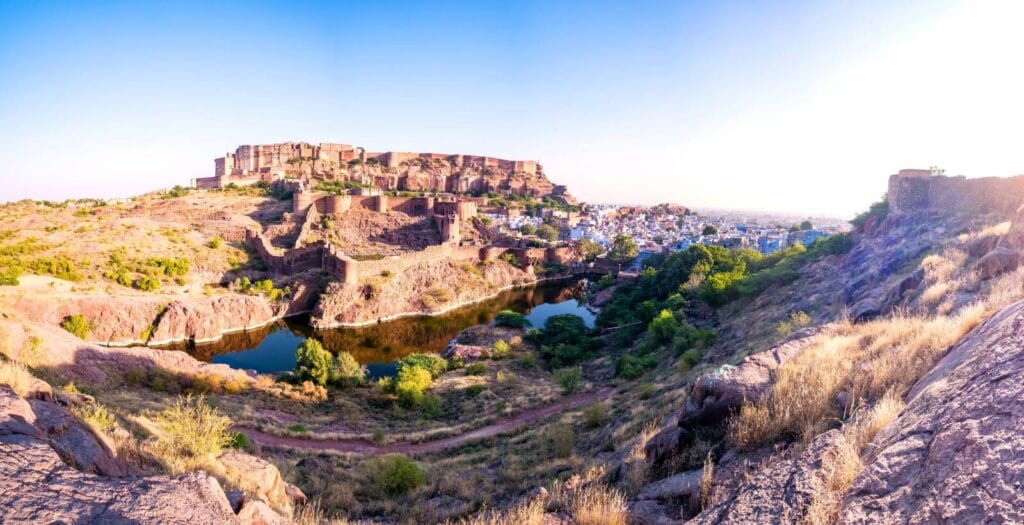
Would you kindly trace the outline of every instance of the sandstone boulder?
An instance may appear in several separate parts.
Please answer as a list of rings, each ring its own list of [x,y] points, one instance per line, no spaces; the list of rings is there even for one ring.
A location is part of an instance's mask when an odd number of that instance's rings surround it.
[[[446,359],[458,358],[464,361],[473,361],[487,358],[489,354],[489,349],[485,347],[473,345],[455,344],[451,344],[442,352],[442,356]]]
[[[30,404],[36,416],[35,426],[44,432],[49,441],[50,446],[67,462],[80,471],[107,476],[124,476],[129,474],[127,464],[115,457],[112,444],[97,436],[76,418],[58,405],[38,400],[30,400]]]
[[[1024,258],[1020,252],[1014,251],[1008,248],[1000,246],[987,254],[979,260],[975,267],[979,278],[983,280],[988,280],[1003,274],[1014,270],[1019,267]]]
[[[772,372],[782,364],[796,358],[816,340],[816,336],[822,333],[824,329],[819,327],[802,329],[764,352],[749,356],[735,366],[726,365],[711,373],[698,378],[689,397],[686,401],[679,419],[679,426],[716,423],[722,420],[731,412],[739,408],[745,400],[757,400],[770,386]]]
[[[673,456],[681,450],[689,436],[689,432],[677,425],[673,425],[662,429],[649,440],[644,448],[645,457],[648,463],[653,464],[658,464]]]
[[[679,500],[688,502],[695,498],[699,497],[702,470],[694,470],[677,474],[660,480],[648,485],[641,490],[635,499],[642,500]]]
[[[247,491],[266,503],[273,505],[289,513],[295,504],[305,502],[305,495],[296,487],[292,486],[284,481],[277,467],[263,459],[245,453],[234,451],[229,451],[222,454],[218,459],[225,469],[229,478],[239,479]]]

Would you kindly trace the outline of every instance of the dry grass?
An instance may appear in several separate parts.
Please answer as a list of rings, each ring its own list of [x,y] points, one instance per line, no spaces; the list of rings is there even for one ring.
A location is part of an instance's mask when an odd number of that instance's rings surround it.
[[[816,479],[816,489],[803,521],[813,525],[821,525],[834,523],[839,512],[843,495],[856,477],[863,469],[866,457],[870,454],[868,448],[876,435],[896,418],[905,406],[895,391],[889,391],[869,410],[859,413],[855,419],[844,426],[838,444],[822,458],[822,467]]]
[[[181,396],[171,405],[157,413],[152,417],[157,429],[156,440],[148,450],[158,458],[168,471],[175,473],[201,468],[209,471],[215,455],[231,442],[231,435],[229,429],[232,423],[231,419],[206,404],[203,397]]]
[[[715,504],[715,499],[713,490],[714,470],[714,464],[709,452],[705,459],[700,482],[699,504],[701,509],[708,508]]]
[[[571,514],[576,523],[580,525],[627,525],[627,510],[626,501],[621,493],[602,484],[593,483],[579,489],[574,492],[570,509]]]
[[[543,498],[535,498],[503,511],[485,511],[471,518],[455,522],[462,525],[542,525],[544,521],[545,503]]]
[[[741,447],[751,447],[788,438],[800,438],[806,442],[849,415],[841,413],[835,401],[839,392],[845,392],[856,406],[875,403],[889,392],[901,397],[948,349],[981,321],[989,309],[982,302],[963,309],[955,316],[919,317],[900,315],[856,325],[847,323],[830,336],[822,336],[798,358],[781,366],[775,373],[775,381],[769,393],[757,402],[745,405],[731,423],[730,434],[734,442]]]
[[[18,396],[23,397],[29,394],[34,379],[32,375],[25,366],[17,362],[4,360],[0,362],[0,384],[8,385]]]
[[[626,493],[632,495],[637,493],[648,483],[649,469],[645,454],[645,449],[649,440],[657,433],[658,429],[654,421],[648,421],[641,430],[624,461],[627,467],[623,480],[618,485],[624,489]]]

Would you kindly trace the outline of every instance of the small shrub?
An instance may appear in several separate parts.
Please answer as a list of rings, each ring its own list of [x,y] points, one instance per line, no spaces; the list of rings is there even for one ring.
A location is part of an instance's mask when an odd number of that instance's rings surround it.
[[[437,355],[432,354],[414,353],[400,359],[398,363],[399,370],[405,367],[419,367],[429,372],[432,378],[436,378],[445,372],[448,368],[448,362],[443,358]]]
[[[215,454],[234,440],[229,430],[232,423],[228,417],[206,404],[203,397],[184,396],[177,399],[174,404],[155,414],[153,419],[160,431],[157,437],[157,447],[164,452],[176,455],[196,458]]]
[[[492,345],[491,358],[497,360],[503,359],[508,357],[512,354],[512,349],[511,345],[507,342],[503,340],[499,340]]]
[[[657,363],[653,356],[649,355],[642,356],[626,355],[622,355],[616,362],[616,375],[625,379],[634,379],[644,374],[646,370],[655,367]]]
[[[523,314],[504,309],[495,316],[494,323],[496,326],[500,326],[514,328],[522,328],[530,325],[530,323]]]
[[[607,411],[605,407],[602,403],[595,403],[586,407],[583,414],[586,425],[591,428],[596,428],[602,426],[607,420]]]
[[[133,287],[142,291],[156,291],[160,286],[160,282],[157,278],[149,276],[144,276],[135,280],[132,284]]]
[[[466,393],[471,397],[475,397],[482,393],[486,388],[483,384],[475,384],[471,385],[465,389]]]
[[[399,368],[394,385],[395,392],[401,402],[408,406],[416,405],[422,400],[424,391],[431,385],[432,381],[431,375],[429,371],[418,366],[407,366]]]
[[[776,327],[776,334],[781,338],[785,338],[801,329],[810,325],[812,321],[811,317],[807,313],[802,311],[790,313],[788,319],[780,322]]]
[[[702,356],[701,352],[695,349],[691,349],[683,353],[680,357],[678,363],[678,369],[683,373],[687,372],[701,362]]]
[[[70,333],[83,340],[88,337],[92,329],[92,325],[82,314],[76,314],[66,317],[63,321],[61,326]]]
[[[514,381],[516,375],[509,371],[502,370],[497,372],[495,380],[498,384],[505,384]]]
[[[234,449],[247,449],[251,446],[251,442],[246,434],[242,432],[232,432],[231,435],[231,440],[228,446]]]
[[[531,353],[526,353],[519,361],[521,367],[528,370],[537,369],[538,365],[537,359],[535,355]]]
[[[645,383],[639,386],[638,393],[638,397],[642,400],[648,399],[653,396],[657,389],[656,385],[649,383]]]
[[[483,363],[473,363],[465,368],[465,375],[471,376],[476,375],[482,375],[486,372],[487,368]]]
[[[582,381],[582,375],[580,367],[572,367],[559,370],[555,372],[555,377],[559,384],[562,386],[564,394],[570,394],[576,391],[580,388]]]
[[[112,431],[116,428],[116,420],[113,414],[104,406],[98,403],[88,403],[76,409],[77,414],[81,420],[98,433],[106,434]]]
[[[210,240],[207,244],[208,247],[212,249],[218,249],[222,246],[223,240],[219,237],[214,237],[214,238]]]
[[[300,423],[296,423],[288,426],[287,429],[293,432],[302,433],[308,432],[309,428],[305,425]]]
[[[547,450],[551,456],[559,458],[566,458],[571,456],[575,445],[575,434],[570,425],[563,423],[554,423],[548,428],[543,437]]]
[[[422,411],[424,416],[429,419],[439,419],[443,414],[443,402],[442,398],[436,395],[428,393],[424,395],[421,404]]]
[[[368,460],[365,464],[365,471],[372,487],[381,493],[392,497],[398,496],[426,483],[427,479],[421,468],[414,462],[405,456],[398,454],[393,454]]]

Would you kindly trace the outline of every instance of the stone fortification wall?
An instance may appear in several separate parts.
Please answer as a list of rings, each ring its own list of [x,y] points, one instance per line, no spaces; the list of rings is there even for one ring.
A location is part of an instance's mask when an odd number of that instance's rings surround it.
[[[971,179],[961,176],[951,177],[933,174],[928,170],[902,170],[889,178],[887,197],[890,213],[905,213],[922,210],[928,210],[964,213],[1013,213],[1024,201],[1024,176],[1020,175],[1006,178],[992,177]]]

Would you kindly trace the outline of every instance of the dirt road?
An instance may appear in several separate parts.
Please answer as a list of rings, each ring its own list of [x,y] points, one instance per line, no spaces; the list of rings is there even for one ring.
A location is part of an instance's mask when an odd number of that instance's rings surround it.
[[[606,398],[614,392],[613,388],[607,387],[598,390],[570,395],[548,405],[526,410],[501,421],[458,435],[419,443],[399,442],[382,445],[378,445],[368,440],[359,439],[335,440],[279,436],[262,432],[252,428],[244,427],[239,428],[253,441],[263,446],[276,446],[318,451],[337,451],[372,455],[394,453],[411,454],[433,452],[461,446],[473,441],[492,437],[512,432],[523,425]]]

